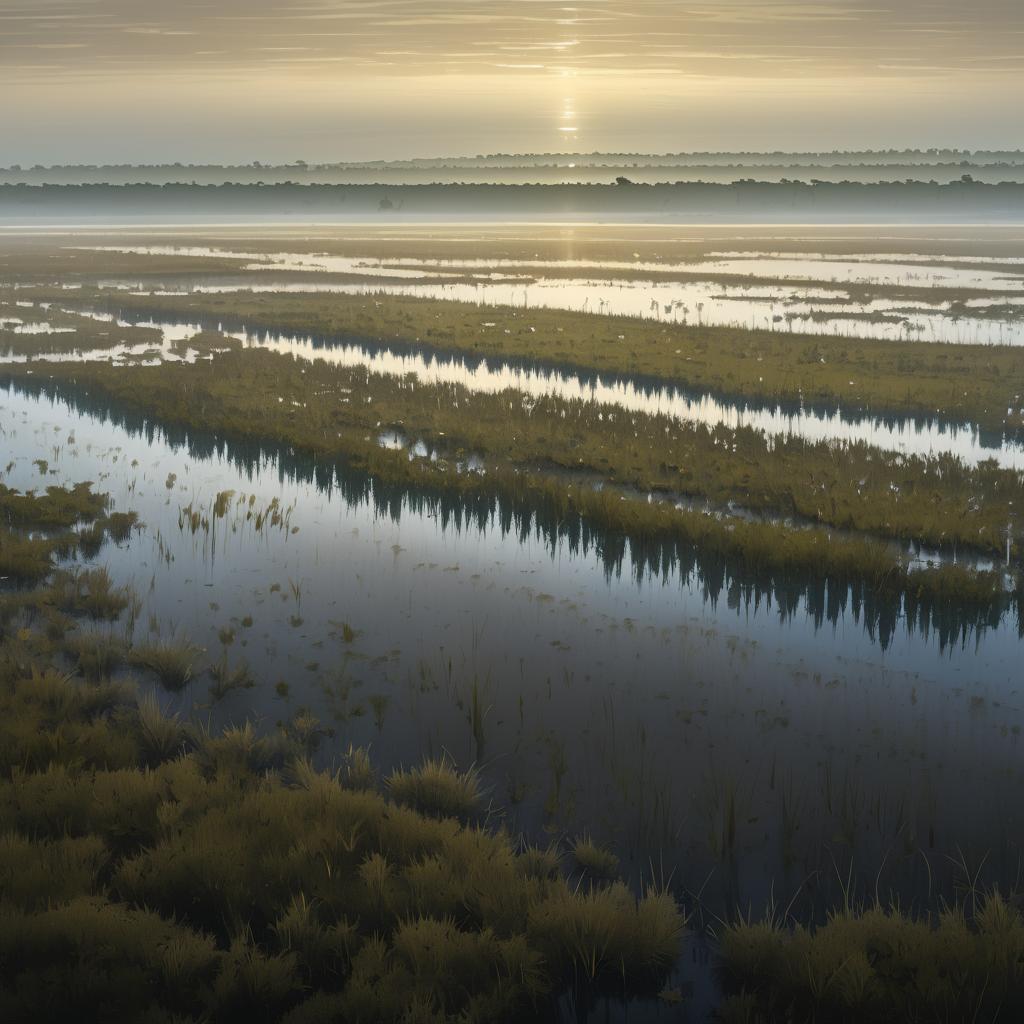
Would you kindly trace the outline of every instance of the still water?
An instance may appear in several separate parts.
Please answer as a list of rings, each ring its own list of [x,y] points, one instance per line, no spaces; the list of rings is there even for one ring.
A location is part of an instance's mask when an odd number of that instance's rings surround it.
[[[232,291],[408,295],[494,306],[555,309],[658,320],[666,323],[699,324],[897,341],[910,340],[956,344],[1024,345],[1024,319],[1016,314],[1014,303],[1024,289],[1024,276],[981,265],[965,269],[933,265],[834,260],[810,255],[802,259],[764,255],[680,264],[573,260],[547,261],[378,259],[283,252],[268,254],[200,246],[99,246],[98,251],[252,260],[248,269],[260,274],[256,281],[191,284],[188,289],[197,293]],[[852,285],[914,288],[911,297],[855,299],[844,289]],[[970,316],[950,307],[949,294],[973,303]],[[301,272],[309,279],[297,282],[274,280],[274,271]],[[643,273],[686,275],[684,280],[643,280]],[[144,292],[142,282],[119,282],[123,288]],[[357,280],[331,282],[327,274],[351,275]],[[551,276],[551,271],[578,270],[578,277]],[[456,274],[469,280],[444,281]],[[629,270],[629,280],[614,276]]]
[[[223,723],[253,716],[267,730],[308,709],[331,731],[320,752],[326,761],[352,744],[368,744],[383,769],[447,751],[460,765],[479,764],[493,801],[512,829],[536,838],[589,834],[615,848],[634,880],[662,875],[711,913],[795,895],[813,909],[836,885],[831,863],[885,866],[879,885],[913,899],[955,883],[958,870],[944,856],[956,846],[993,881],[1014,873],[1020,829],[1020,731],[1024,723],[1023,644],[1015,611],[984,624],[941,615],[922,620],[864,594],[831,593],[817,581],[751,579],[696,552],[638,552],[621,540],[549,522],[541,510],[460,504],[436,495],[382,487],[338,464],[308,461],[285,449],[228,446],[212,436],[176,434],[43,383],[0,391],[0,444],[5,484],[21,488],[91,480],[122,509],[137,510],[145,526],[128,543],[101,553],[118,582],[134,586],[143,603],[135,634],[187,637],[205,647],[202,670],[225,657],[231,669],[248,664],[254,685],[214,702],[205,671],[170,706],[184,714]],[[275,503],[281,522],[257,529],[250,513]],[[199,511],[208,524],[192,531],[185,509]]]
[[[365,367],[368,375],[413,380],[424,385],[455,384],[472,393],[516,392],[525,403],[548,397],[670,418],[681,423],[754,429],[770,436],[794,436],[813,442],[868,444],[909,456],[952,455],[971,465],[989,459],[1008,469],[1024,470],[1024,436],[979,428],[975,424],[939,416],[933,418],[868,414],[832,405],[792,404],[729,398],[709,392],[694,392],[642,378],[611,374],[591,374],[541,367],[527,361],[489,360],[405,346],[397,349],[363,340],[266,331],[217,318],[161,320],[135,314],[73,310],[114,326],[154,328],[162,334],[162,344],[121,345],[99,350],[67,351],[32,356],[33,362],[66,361],[156,362],[194,360],[197,350],[181,346],[203,330],[216,330],[250,348],[267,348],[299,360],[348,367]],[[30,358],[3,353],[0,346],[0,362],[28,362]]]

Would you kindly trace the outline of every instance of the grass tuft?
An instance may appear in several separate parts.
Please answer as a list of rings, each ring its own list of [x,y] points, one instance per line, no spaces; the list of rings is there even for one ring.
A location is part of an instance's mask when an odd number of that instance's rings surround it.
[[[180,692],[192,680],[194,664],[200,650],[189,643],[156,641],[137,646],[130,652],[129,659],[132,664],[155,674],[163,687],[172,692]]]
[[[389,775],[385,781],[389,794],[395,802],[412,808],[420,813],[440,817],[450,817],[465,821],[475,817],[481,811],[482,797],[478,773],[472,769],[460,773],[446,758],[427,760],[420,766],[408,770],[400,769]]]

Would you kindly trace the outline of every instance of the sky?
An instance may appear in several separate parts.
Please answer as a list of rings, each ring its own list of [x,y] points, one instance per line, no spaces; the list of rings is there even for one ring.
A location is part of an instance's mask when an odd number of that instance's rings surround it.
[[[531,0],[0,0],[0,163],[228,162],[233,163],[384,159],[503,152],[672,152],[718,150],[818,150],[903,147],[1024,148],[1024,0],[590,0],[571,4]]]

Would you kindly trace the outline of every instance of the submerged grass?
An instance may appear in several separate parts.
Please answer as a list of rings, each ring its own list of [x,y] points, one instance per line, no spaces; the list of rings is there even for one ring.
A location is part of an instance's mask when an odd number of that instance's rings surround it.
[[[22,492],[0,484],[0,581],[12,580],[16,583],[35,583],[50,573],[52,556],[66,557],[78,551],[86,558],[99,547],[108,535],[119,540],[125,539],[138,521],[133,514],[107,514],[108,498],[93,492],[88,482],[69,487],[50,486],[42,493],[29,490]]]
[[[79,523],[91,522],[103,516],[109,504],[106,496],[93,491],[90,483],[81,483],[67,488],[49,486],[43,494],[32,491],[21,492],[0,483],[0,522],[10,527],[23,527],[31,525],[34,530],[50,531],[60,529],[69,529]]]

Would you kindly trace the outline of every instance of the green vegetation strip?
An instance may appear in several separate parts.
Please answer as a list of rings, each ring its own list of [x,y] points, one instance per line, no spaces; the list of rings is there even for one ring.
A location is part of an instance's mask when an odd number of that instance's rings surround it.
[[[187,343],[213,358],[220,372],[210,374],[206,361],[117,368],[98,364],[54,366],[52,377],[99,385],[120,402],[132,402],[137,410],[238,436],[258,426],[269,437],[311,450],[347,452],[390,427],[456,458],[468,451],[483,456],[488,466],[609,484],[634,491],[693,499],[720,507],[734,503],[750,511],[881,537],[1002,557],[1010,536],[1012,557],[1019,554],[1019,539],[1007,529],[1024,500],[1024,475],[986,462],[972,469],[952,456],[906,457],[861,444],[841,444],[769,437],[751,428],[706,427],[584,402],[548,397],[536,401],[515,391],[475,395],[458,385],[427,385],[381,376],[368,377],[363,369],[304,362],[263,349],[243,350],[237,342],[209,334]]]
[[[741,398],[841,405],[846,408],[962,419],[993,431],[1024,426],[1024,359],[1013,347],[877,341],[775,331],[672,325],[632,318],[540,309],[526,310],[396,296],[377,302],[372,297],[331,294],[232,293],[157,297],[84,291],[69,300],[85,308],[101,303],[113,309],[178,317],[222,318],[227,323],[243,322],[251,328],[364,339],[400,346],[425,345],[492,358],[527,359],[541,364],[652,378],[694,390],[706,390]]]
[[[155,350],[159,349],[163,341],[162,334],[158,329],[134,326],[125,326],[99,321],[95,318],[55,309],[24,308],[0,299],[0,360],[11,357],[27,358],[114,349],[120,345],[136,346],[149,345]],[[16,325],[15,320],[23,322]]]
[[[916,462],[885,464],[869,448],[836,453],[809,448],[818,461],[802,465],[806,451],[784,445],[769,451],[754,432],[687,432],[685,442],[694,446],[683,463],[668,463],[674,440],[662,424],[639,416],[603,422],[581,407],[548,415],[523,408],[520,394],[469,397],[450,388],[412,387],[400,380],[366,377],[365,371],[304,363],[264,350],[245,351],[235,342],[228,351],[213,355],[215,373],[207,362],[117,368],[102,364],[54,365],[52,381],[68,389],[107,399],[121,409],[169,425],[218,434],[229,439],[279,443],[316,456],[339,459],[382,480],[417,487],[432,486],[463,496],[493,495],[515,502],[534,502],[563,517],[582,516],[597,526],[642,542],[695,544],[763,575],[802,573],[843,584],[858,581],[890,595],[912,594],[922,601],[967,601],[997,608],[1005,601],[1000,573],[978,573],[955,564],[913,572],[891,545],[865,537],[765,523],[733,521],[648,500],[635,486],[675,487],[717,497],[740,491],[768,507],[795,508],[795,494],[822,518],[844,524],[856,507],[895,536],[910,522],[920,536],[933,530],[976,540],[989,528],[994,546],[1005,523],[1002,504],[1021,487],[1019,478],[988,466],[974,474],[953,462],[932,472]],[[412,427],[442,448],[440,461],[410,458],[407,452],[383,450],[377,433],[390,426]],[[872,479],[871,492],[880,496],[897,480],[907,483],[910,494],[881,506],[898,519],[886,525],[856,493],[859,481],[850,482],[853,468],[863,468]],[[456,471],[466,441],[487,456],[487,474]],[[977,515],[954,504],[973,501],[975,491],[992,496],[992,510],[981,503]],[[224,346],[225,339],[207,334],[191,342],[200,348]],[[598,471],[611,483],[599,490],[592,472],[578,478],[581,467]],[[24,368],[13,367],[6,378],[34,384]],[[781,481],[770,487],[773,467]],[[943,486],[954,496],[946,505]]]

